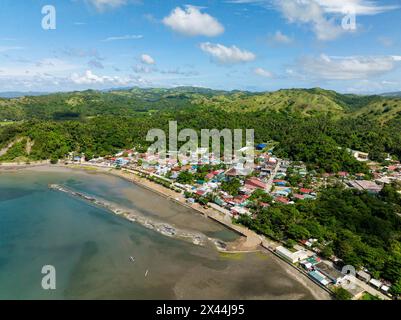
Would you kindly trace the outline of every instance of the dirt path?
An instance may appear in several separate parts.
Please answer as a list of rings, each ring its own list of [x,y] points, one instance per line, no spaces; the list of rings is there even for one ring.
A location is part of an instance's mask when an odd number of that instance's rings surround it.
[[[14,144],[17,143],[21,142],[23,140],[22,136],[21,138],[18,138],[9,143],[7,146],[0,150],[0,157],[6,154],[11,147],[13,147]]]

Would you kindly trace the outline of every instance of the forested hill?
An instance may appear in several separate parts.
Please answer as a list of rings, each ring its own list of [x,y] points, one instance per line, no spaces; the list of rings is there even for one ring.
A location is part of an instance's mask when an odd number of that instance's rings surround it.
[[[288,114],[296,113],[302,116],[311,116],[325,114],[335,118],[353,117],[362,116],[383,121],[393,120],[401,115],[401,97],[395,96],[369,96],[347,95],[318,88],[310,89],[289,89],[272,92],[255,93],[239,91],[218,91],[204,88],[188,87],[180,87],[172,89],[142,89],[138,88],[106,91],[96,91],[90,90],[81,92],[61,93],[37,96],[26,96],[15,98],[0,98],[0,121],[6,119],[15,121],[35,119],[52,119],[59,120],[105,115],[131,116],[141,113],[150,113],[161,110],[173,110],[189,108],[210,108],[223,110],[229,112],[241,112],[245,113],[263,111],[269,112],[273,111]]]
[[[0,150],[14,141],[19,141],[5,154],[0,157],[0,161],[60,159],[70,152],[83,152],[88,157],[109,155],[120,149],[134,146],[145,149],[147,145],[146,138],[147,131],[152,128],[167,129],[169,120],[177,120],[180,128],[206,129],[243,128],[254,129],[256,143],[272,140],[278,142],[276,153],[285,158],[302,161],[322,172],[348,171],[353,172],[367,172],[367,168],[349,155],[345,148],[369,152],[372,160],[383,161],[389,153],[401,159],[401,98],[374,96],[345,95],[317,88],[280,90],[275,92],[256,93],[237,91],[219,91],[201,88],[184,87],[172,89],[141,89],[137,88],[106,91],[87,91],[23,97],[11,99],[0,99]]]

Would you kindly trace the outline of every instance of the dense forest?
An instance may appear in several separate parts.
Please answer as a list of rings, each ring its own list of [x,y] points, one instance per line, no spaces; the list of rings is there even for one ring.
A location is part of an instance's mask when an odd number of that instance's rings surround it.
[[[401,134],[399,129],[401,125],[401,118],[395,118],[384,125],[374,120],[361,118],[353,119],[332,119],[325,115],[304,118],[296,114],[288,114],[276,112],[257,111],[244,114],[240,112],[230,112],[223,110],[191,106],[186,108],[172,111],[162,110],[150,113],[139,113],[134,116],[120,116],[104,115],[93,117],[80,117],[74,120],[69,113],[67,119],[51,119],[47,120],[37,119],[27,120],[0,127],[0,147],[4,147],[16,137],[29,137],[34,143],[28,159],[33,160],[56,158],[63,158],[69,151],[84,152],[88,158],[109,155],[120,149],[135,146],[143,149],[147,146],[146,133],[150,128],[159,128],[167,130],[169,120],[177,120],[179,128],[207,129],[215,129],[255,128],[255,143],[273,140],[279,142],[275,153],[286,158],[303,161],[321,172],[336,172],[340,171],[359,172],[366,172],[367,168],[349,155],[346,148],[370,152],[372,160],[383,160],[389,153],[401,159]]]

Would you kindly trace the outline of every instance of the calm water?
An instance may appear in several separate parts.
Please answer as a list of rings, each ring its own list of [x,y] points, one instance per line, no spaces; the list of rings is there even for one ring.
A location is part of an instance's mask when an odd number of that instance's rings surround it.
[[[169,238],[113,215],[105,210],[93,206],[79,199],[48,189],[48,183],[56,183],[119,203],[148,215],[168,222],[178,227],[200,231],[210,236],[229,241],[237,238],[235,234],[191,211],[121,179],[105,175],[65,170],[40,169],[34,171],[0,172],[0,299],[210,299],[244,299],[249,298],[272,299],[312,299],[308,290],[287,274],[273,258],[263,254],[221,255],[213,248],[198,247],[186,242]],[[41,288],[41,270],[44,265],[54,265],[57,272],[57,290],[46,291]],[[135,257],[135,264],[129,260],[130,255]]]

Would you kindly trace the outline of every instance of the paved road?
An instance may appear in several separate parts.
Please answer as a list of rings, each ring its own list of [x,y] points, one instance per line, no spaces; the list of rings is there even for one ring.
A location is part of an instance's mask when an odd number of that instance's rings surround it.
[[[277,159],[277,164],[267,183],[266,192],[269,193],[270,193],[273,186],[273,182],[274,178],[277,174],[281,164],[281,160],[279,159]]]

